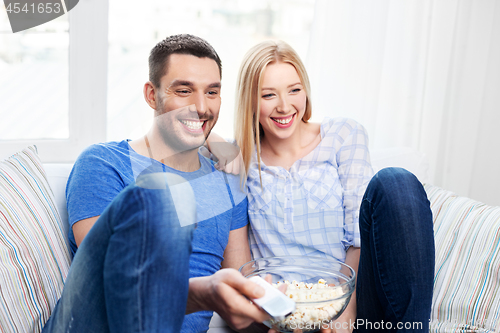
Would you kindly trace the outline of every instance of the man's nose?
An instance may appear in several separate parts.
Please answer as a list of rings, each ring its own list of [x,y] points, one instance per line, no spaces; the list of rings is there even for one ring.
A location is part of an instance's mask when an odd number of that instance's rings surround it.
[[[195,103],[196,109],[199,114],[203,114],[206,113],[208,108],[205,94],[204,93],[200,93],[195,95]]]

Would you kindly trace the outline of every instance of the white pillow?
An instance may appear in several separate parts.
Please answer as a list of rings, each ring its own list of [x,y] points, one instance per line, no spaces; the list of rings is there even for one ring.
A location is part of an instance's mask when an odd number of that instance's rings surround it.
[[[41,162],[37,154],[36,147],[32,146],[0,162],[0,332],[40,332],[61,294],[70,264],[70,256],[58,211]]]
[[[375,173],[381,169],[387,167],[401,167],[411,172],[423,183],[432,183],[432,176],[430,173],[430,169],[428,160],[426,156],[413,148],[407,147],[392,147],[394,148],[375,149],[370,152],[371,156],[371,162]]]

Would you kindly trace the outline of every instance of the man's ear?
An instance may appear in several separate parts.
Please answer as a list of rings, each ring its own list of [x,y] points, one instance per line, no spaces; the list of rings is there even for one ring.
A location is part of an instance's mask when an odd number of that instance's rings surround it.
[[[156,95],[156,90],[152,82],[149,81],[145,83],[143,91],[144,97],[149,106],[153,109],[156,110],[157,106]]]

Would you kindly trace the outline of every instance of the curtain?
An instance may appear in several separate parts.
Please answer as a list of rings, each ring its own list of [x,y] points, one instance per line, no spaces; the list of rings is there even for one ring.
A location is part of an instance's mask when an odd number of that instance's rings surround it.
[[[500,41],[500,0],[317,0],[306,65],[311,78],[313,111],[313,120],[319,120],[325,116],[342,116],[352,118],[364,125],[370,135],[370,148],[411,147],[425,154],[430,162],[430,183],[492,205],[500,205]]]

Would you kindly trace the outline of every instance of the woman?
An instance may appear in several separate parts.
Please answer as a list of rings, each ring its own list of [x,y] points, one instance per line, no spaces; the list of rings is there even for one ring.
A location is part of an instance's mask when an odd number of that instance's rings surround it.
[[[338,331],[367,331],[375,329],[417,331],[427,331],[432,297],[434,261],[434,247],[431,212],[425,191],[415,176],[403,169],[395,168],[384,169],[372,178],[366,130],[353,120],[340,118],[325,119],[321,124],[309,122],[312,111],[309,81],[305,68],[295,51],[285,42],[268,41],[256,45],[247,53],[241,66],[238,79],[235,138],[241,150],[247,185],[251,226],[249,236],[253,258],[292,255],[307,255],[338,259],[353,267],[358,275],[356,293],[343,315],[331,327]]]

